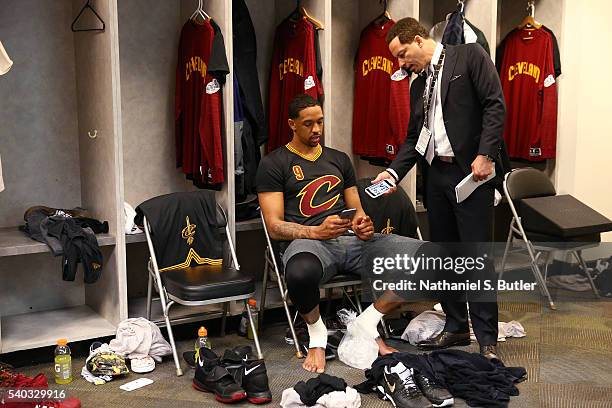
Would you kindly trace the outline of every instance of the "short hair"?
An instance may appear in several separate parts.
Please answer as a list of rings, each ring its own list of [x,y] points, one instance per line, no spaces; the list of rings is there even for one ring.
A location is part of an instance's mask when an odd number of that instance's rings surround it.
[[[386,41],[388,45],[395,37],[399,38],[400,43],[405,44],[409,44],[413,42],[416,35],[418,35],[425,39],[429,37],[428,33],[424,27],[415,19],[411,17],[406,17],[398,21],[391,27],[386,36]]]
[[[321,106],[320,102],[316,99],[309,95],[305,94],[298,94],[291,100],[288,106],[288,114],[290,119],[297,119],[301,111],[307,108],[317,106]]]

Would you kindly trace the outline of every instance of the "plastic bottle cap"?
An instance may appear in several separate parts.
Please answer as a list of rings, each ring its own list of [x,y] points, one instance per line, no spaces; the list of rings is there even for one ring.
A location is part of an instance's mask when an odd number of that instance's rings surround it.
[[[57,345],[62,346],[66,346],[68,342],[68,340],[64,338],[62,339],[58,339],[57,341]]]
[[[198,336],[201,337],[206,337],[207,335],[207,329],[203,326],[199,328],[198,332]]]
[[[257,303],[256,299],[249,299],[248,302],[249,305],[254,307],[258,304]]]

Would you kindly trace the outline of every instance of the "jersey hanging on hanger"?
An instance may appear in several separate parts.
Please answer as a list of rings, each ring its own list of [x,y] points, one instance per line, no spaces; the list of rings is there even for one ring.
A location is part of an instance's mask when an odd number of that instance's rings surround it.
[[[504,137],[510,157],[535,161],[554,158],[556,154],[557,112],[557,88],[553,58],[553,43],[550,33],[541,29],[514,29],[504,40],[504,54],[501,61],[500,74],[507,110]]]
[[[307,94],[319,100],[323,95],[323,89],[317,74],[315,43],[315,28],[304,18],[294,21],[287,17],[276,29],[269,84],[269,99],[268,108],[269,130],[269,139],[267,145],[267,152],[270,152],[290,141],[292,136],[288,123],[288,105],[292,98],[299,94]]]
[[[207,20],[202,23],[198,23],[190,19],[183,27],[179,43],[179,52],[176,76],[175,115],[176,127],[176,147],[177,167],[182,167],[184,174],[197,186],[203,188],[217,188],[224,180],[223,155],[221,135],[222,111],[221,89],[225,76],[229,70],[226,57],[221,33],[212,20]]]
[[[400,68],[396,58],[391,53],[385,40],[386,34],[396,22],[389,20],[381,26],[373,22],[364,29],[361,34],[359,47],[355,63],[355,88],[354,95],[352,136],[353,140],[353,153],[370,159],[379,159],[392,160],[396,155],[406,136],[408,127],[410,107],[409,82],[409,75]]]

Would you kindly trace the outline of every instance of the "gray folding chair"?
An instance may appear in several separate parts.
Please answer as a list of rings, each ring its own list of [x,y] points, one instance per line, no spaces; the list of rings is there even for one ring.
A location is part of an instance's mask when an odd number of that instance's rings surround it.
[[[543,296],[547,298],[551,309],[555,310],[556,308],[546,284],[549,264],[552,260],[555,251],[559,251],[573,254],[582,270],[589,280],[595,296],[600,297],[594,284],[593,279],[582,255],[582,250],[596,246],[593,240],[599,241],[599,233],[595,238],[592,234],[565,239],[557,236],[552,236],[535,231],[528,225],[524,225],[520,212],[520,207],[516,207],[520,200],[531,198],[555,196],[556,192],[552,183],[544,173],[533,168],[528,167],[516,169],[506,173],[503,185],[505,195],[513,215],[502,260],[499,275],[500,280],[505,270],[508,254],[512,252],[518,252],[512,248],[515,239],[523,240],[530,258],[530,266],[537,283]],[[544,274],[542,274],[539,264],[540,259],[545,252]]]
[[[225,213],[216,203],[216,219],[210,225],[197,225],[193,232],[206,228],[215,228],[223,244],[223,259],[221,264],[212,265],[196,261],[197,266],[188,265],[160,271],[156,249],[164,251],[168,240],[178,237],[186,238],[184,225],[173,226],[172,236],[165,236],[162,231],[156,231],[144,211],[143,224],[150,255],[147,300],[147,318],[151,320],[151,309],[153,286],[158,292],[176,367],[177,377],[182,375],[171,324],[170,309],[175,303],[187,306],[199,306],[224,303],[223,320],[226,316],[228,302],[242,300],[248,313],[249,321],[253,328],[254,324],[250,309],[247,305],[247,300],[255,295],[254,279],[241,273]],[[178,219],[184,220],[189,216],[191,220],[195,219],[193,212],[203,210],[197,204],[202,197],[207,195],[214,200],[214,193],[201,191],[186,193],[175,193],[153,198],[142,204],[154,205],[159,211],[155,212],[162,215],[179,213]],[[254,330],[254,341],[259,359],[263,358],[257,334]]]
[[[260,325],[262,320],[265,307],[269,276],[270,272],[274,270],[274,273],[288,321],[290,329],[296,350],[296,355],[299,359],[304,357],[300,349],[299,344],[295,330],[295,323],[298,313],[292,318],[289,306],[288,290],[284,278],[284,273],[281,272],[282,264],[281,260],[277,256],[278,251],[275,250],[276,244],[270,237],[262,211],[261,218],[263,227],[267,242],[266,255],[263,276],[263,282],[260,306]],[[338,274],[327,283],[320,287],[325,290],[327,298],[331,300],[331,293],[334,288],[340,288],[353,307],[355,307],[360,314],[362,311],[361,303],[357,293],[357,287],[361,285],[362,281],[360,276],[351,274]],[[349,294],[346,288],[350,288],[355,299],[354,303]]]

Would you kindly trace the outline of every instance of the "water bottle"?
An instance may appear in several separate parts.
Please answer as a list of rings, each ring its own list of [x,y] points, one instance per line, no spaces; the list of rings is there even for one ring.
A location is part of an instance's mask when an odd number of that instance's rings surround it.
[[[58,339],[57,342],[57,346],[54,353],[55,357],[54,356],[55,367],[54,365],[55,377],[55,382],[58,384],[68,384],[72,382],[71,350],[68,346],[68,339]]]
[[[198,331],[198,338],[196,339],[195,346],[195,351],[196,361],[199,355],[199,349],[203,347],[210,349],[211,349],[211,345],[210,341],[207,336],[207,329],[203,326],[201,326]]]
[[[240,336],[245,337],[247,336],[248,326],[248,315],[246,309],[242,312],[237,333]]]
[[[257,307],[257,303],[255,299],[249,299],[248,302],[248,307],[250,308],[253,321],[254,325],[254,328],[255,332],[258,332],[258,321],[259,313]],[[248,324],[247,337],[249,339],[253,339],[253,332],[252,328],[250,324]],[[248,320],[248,315],[247,318]]]

